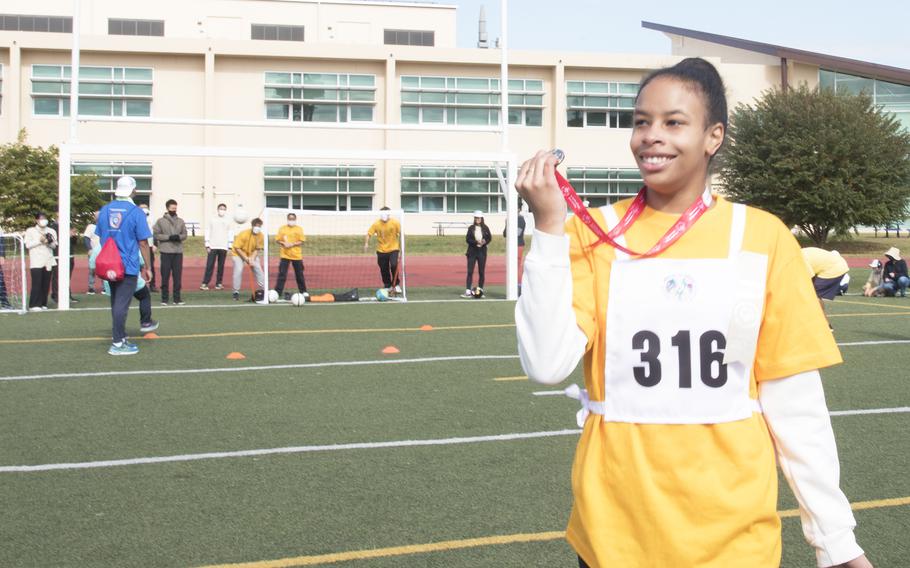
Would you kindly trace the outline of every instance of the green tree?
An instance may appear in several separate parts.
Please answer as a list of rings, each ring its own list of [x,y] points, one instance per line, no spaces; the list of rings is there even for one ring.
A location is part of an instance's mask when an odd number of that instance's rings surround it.
[[[881,225],[905,218],[910,190],[910,136],[895,118],[875,107],[867,95],[835,94],[831,89],[811,90],[804,84],[797,89],[768,91],[753,105],[739,105],[731,115],[729,134],[730,145],[723,154],[720,172],[726,192],[734,199],[773,212],[789,226],[797,226],[819,245],[824,244],[830,232],[845,233],[855,225]]]
[[[59,150],[53,146],[46,149],[27,145],[24,128],[19,134],[17,142],[0,146],[0,226],[10,232],[23,230],[34,223],[34,215],[38,212],[44,212],[50,217],[56,217],[58,208],[58,192]],[[71,223],[73,227],[82,227],[92,221],[93,213],[104,204],[104,199],[96,184],[97,177],[93,175],[80,175],[71,177]]]

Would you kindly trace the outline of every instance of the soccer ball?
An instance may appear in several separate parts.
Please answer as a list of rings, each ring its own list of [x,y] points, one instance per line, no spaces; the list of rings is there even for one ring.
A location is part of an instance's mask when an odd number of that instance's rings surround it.
[[[279,295],[277,291],[273,289],[274,290],[269,290],[268,295],[268,299],[269,303],[275,303],[279,300]]]
[[[302,306],[306,303],[306,298],[303,294],[299,293],[294,293],[291,297],[291,303],[295,306]]]
[[[235,210],[233,214],[233,220],[238,224],[242,224],[246,223],[249,219],[249,214],[240,204]]]
[[[484,297],[484,291],[481,287],[476,287],[472,289],[472,294],[475,299],[479,299]]]
[[[381,288],[376,291],[376,299],[382,302],[388,300],[390,296],[390,291],[386,288]]]

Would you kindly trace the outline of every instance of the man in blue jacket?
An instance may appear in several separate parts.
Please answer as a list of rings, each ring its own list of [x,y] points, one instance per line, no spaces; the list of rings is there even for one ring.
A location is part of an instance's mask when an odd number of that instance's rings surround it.
[[[137,285],[137,276],[141,273],[146,282],[150,280],[148,266],[150,266],[148,240],[152,235],[143,212],[132,201],[136,186],[135,179],[130,176],[124,176],[118,179],[115,191],[115,200],[103,207],[99,213],[96,231],[100,239],[102,249],[109,239],[114,239],[124,267],[124,279],[117,282],[110,282],[112,318],[112,344],[107,353],[113,355],[131,355],[138,353],[138,347],[127,340],[125,328],[129,307]],[[140,254],[144,262],[144,266],[140,267]]]

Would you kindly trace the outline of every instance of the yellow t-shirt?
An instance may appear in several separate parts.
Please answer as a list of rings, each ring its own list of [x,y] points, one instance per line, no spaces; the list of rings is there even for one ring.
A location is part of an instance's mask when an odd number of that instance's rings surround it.
[[[303,230],[299,225],[293,227],[285,225],[279,228],[276,237],[276,243],[284,242],[289,243],[300,241],[302,242],[306,240]],[[279,244],[280,258],[292,260],[302,260],[303,256],[302,251],[302,246],[299,245],[287,248],[283,247]]]
[[[376,251],[380,253],[386,253],[400,250],[399,240],[400,234],[400,223],[395,219],[391,218],[385,222],[379,220],[375,221],[370,227],[367,232],[368,236],[377,235],[378,239],[377,247]]]
[[[264,249],[264,235],[261,233],[254,236],[251,229],[246,229],[235,236],[231,249],[232,255],[236,255],[235,251],[239,251],[243,253],[245,257],[250,258],[255,251]]]
[[[673,425],[608,422],[595,413],[587,420],[574,458],[572,481],[574,501],[566,538],[591,567],[637,568],[698,566],[702,568],[766,568],[780,565],[780,521],[776,512],[777,482],[775,454],[767,425],[759,412],[746,420],[710,425]],[[772,380],[839,363],[841,358],[805,270],[799,247],[792,235],[776,216],[748,207],[743,249],[769,257],[765,304],[750,385],[750,396],[757,399],[757,381]],[[576,319],[589,340],[584,360],[585,383],[592,401],[604,399],[605,334],[611,266],[615,251],[607,245],[587,248],[597,237],[576,218],[568,221]],[[661,255],[665,258],[723,258],[727,257],[733,204],[721,198],[679,241]],[[629,249],[643,251],[652,246],[679,217],[647,208],[625,235]],[[614,206],[620,219],[632,201],[626,199]],[[605,227],[601,211],[591,209],[594,218]]]
[[[841,277],[849,271],[849,267],[845,259],[837,253],[814,247],[807,247],[802,249],[802,254],[810,276],[828,279]]]

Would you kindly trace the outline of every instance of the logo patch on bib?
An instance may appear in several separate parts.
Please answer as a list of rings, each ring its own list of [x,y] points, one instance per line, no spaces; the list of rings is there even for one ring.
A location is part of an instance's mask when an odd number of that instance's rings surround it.
[[[692,277],[684,274],[668,275],[664,280],[664,291],[668,298],[680,301],[690,301],[694,296],[695,292],[694,281]]]

